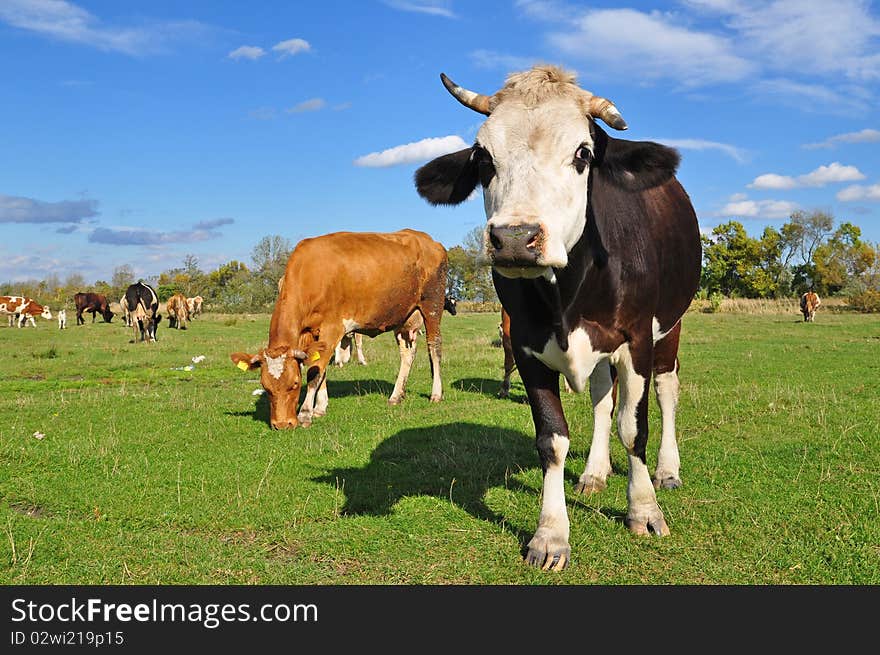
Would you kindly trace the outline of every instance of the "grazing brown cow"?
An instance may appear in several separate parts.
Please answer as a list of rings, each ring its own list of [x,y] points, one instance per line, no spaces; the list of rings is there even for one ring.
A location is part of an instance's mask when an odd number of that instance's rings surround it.
[[[183,330],[187,330],[186,322],[190,320],[190,314],[187,299],[182,293],[176,293],[170,297],[166,303],[166,310],[168,318],[169,327]]]
[[[9,326],[11,327],[17,316],[17,327],[21,328],[29,321],[33,327],[36,327],[35,316],[40,316],[51,321],[52,315],[48,306],[42,306],[30,298],[21,296],[0,296],[0,314],[9,314]]]
[[[309,426],[315,416],[323,416],[327,409],[326,370],[336,345],[346,333],[354,332],[373,336],[400,328],[416,313],[420,313],[426,331],[433,381],[430,400],[437,403],[442,399],[440,326],[443,309],[448,261],[445,248],[423,232],[406,229],[390,233],[360,232],[339,232],[303,240],[295,248],[288,261],[283,284],[271,319],[268,346],[255,354],[233,353],[229,356],[242,370],[261,368],[261,382],[269,397],[272,427],[277,429]],[[397,404],[404,398],[406,383],[416,351],[411,344],[402,344],[400,369],[389,403]],[[302,375],[300,366],[306,366],[307,390],[298,415],[297,411]]]
[[[801,296],[800,301],[800,309],[804,317],[804,322],[813,322],[815,317],[815,313],[821,304],[821,300],[816,292],[808,291]]]
[[[114,314],[110,309],[108,300],[104,294],[89,292],[80,292],[75,294],[74,299],[76,311],[76,325],[82,325],[86,322],[83,317],[83,312],[91,313],[93,319],[92,324],[96,319],[96,314],[100,313],[106,323],[110,323]]]

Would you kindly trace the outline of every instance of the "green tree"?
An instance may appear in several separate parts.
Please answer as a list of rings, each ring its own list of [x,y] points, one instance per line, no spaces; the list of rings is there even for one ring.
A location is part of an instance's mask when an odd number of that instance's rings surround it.
[[[816,291],[821,294],[833,295],[841,291],[853,280],[859,279],[873,264],[875,257],[875,251],[871,244],[861,241],[861,229],[849,222],[843,222],[828,240],[814,250],[815,282]]]
[[[703,236],[703,265],[701,285],[708,293],[719,292],[728,296],[751,297],[768,297],[776,294],[780,275],[780,238],[776,230],[766,229],[760,240],[749,237],[742,224],[735,220],[715,227],[710,237]]]

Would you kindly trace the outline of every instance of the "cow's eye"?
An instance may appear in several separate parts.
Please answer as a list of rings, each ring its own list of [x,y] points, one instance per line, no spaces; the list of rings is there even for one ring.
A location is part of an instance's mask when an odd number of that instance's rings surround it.
[[[483,187],[488,187],[495,175],[495,167],[491,155],[486,149],[478,145],[474,149],[474,158],[477,165],[480,182]]]
[[[575,166],[579,173],[582,173],[592,158],[592,152],[586,144],[581,144],[576,150],[574,155],[573,164]]]

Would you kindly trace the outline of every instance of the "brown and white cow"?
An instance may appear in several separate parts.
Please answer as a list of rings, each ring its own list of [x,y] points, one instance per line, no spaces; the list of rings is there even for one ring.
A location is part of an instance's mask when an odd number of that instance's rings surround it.
[[[526,555],[527,563],[547,569],[564,569],[571,556],[565,494],[565,461],[569,448],[569,432],[560,397],[559,372],[581,393],[589,381],[594,410],[594,434],[587,465],[575,490],[587,492],[601,487],[611,466],[607,451],[613,404],[614,374],[618,376],[620,401],[617,413],[618,435],[629,456],[626,526],[635,534],[669,534],[669,528],[657,501],[655,486],[677,486],[680,461],[674,435],[674,418],[678,395],[677,356],[680,322],[699,284],[701,253],[699,229],[691,201],[675,176],[680,156],[672,149],[653,142],[634,142],[612,138],[595,122],[598,117],[616,130],[628,127],[613,103],[579,88],[573,75],[552,65],[510,75],[502,89],[490,97],[467,90],[441,75],[445,87],[462,104],[487,116],[472,147],[437,158],[416,171],[416,190],[432,204],[458,204],[467,199],[478,184],[482,186],[485,212],[484,251],[501,304],[511,317],[510,333],[515,360],[526,390],[536,431],[536,445],[544,474],[540,518]],[[652,373],[664,424],[653,484],[646,462],[648,431],[648,391]]]
[[[819,296],[815,292],[809,291],[800,296],[800,309],[803,315],[805,322],[813,322],[815,318],[815,314],[821,303]]]
[[[36,327],[35,317],[39,316],[48,320],[52,320],[52,315],[48,306],[43,306],[30,298],[22,296],[0,296],[0,314],[9,314],[9,327],[11,327],[15,321],[20,329],[29,321],[33,327]]]
[[[176,293],[169,298],[166,303],[166,309],[169,325],[169,327],[184,330],[188,329],[186,324],[190,319],[190,313],[187,298],[181,293]]]
[[[105,322],[110,323],[114,314],[110,309],[108,300],[104,294],[89,292],[77,292],[74,297],[74,301],[76,312],[76,324],[79,326],[85,323],[83,316],[84,311],[92,315],[92,323],[95,322],[97,314],[101,314]]]
[[[327,410],[326,370],[337,344],[345,334],[352,332],[373,336],[400,328],[416,313],[420,313],[426,331],[433,381],[430,400],[437,403],[442,399],[440,326],[442,317],[448,260],[445,247],[423,232],[406,229],[390,233],[362,232],[339,232],[302,240],[291,253],[270,324],[268,345],[256,354],[233,353],[229,356],[242,370],[261,368],[261,382],[269,397],[272,427],[277,429],[309,426],[315,416],[323,416]],[[415,353],[414,347],[401,346],[401,366],[389,402],[395,404],[402,400]],[[303,365],[306,369],[307,390],[298,414],[297,409],[301,388]]]
[[[196,295],[198,296],[186,298],[187,307],[189,312],[190,318],[193,319],[198,316],[202,313],[203,299],[200,295]]]

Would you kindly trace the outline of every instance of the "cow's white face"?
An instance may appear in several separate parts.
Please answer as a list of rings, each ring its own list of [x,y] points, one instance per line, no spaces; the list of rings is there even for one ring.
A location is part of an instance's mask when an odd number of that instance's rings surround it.
[[[551,276],[550,268],[566,267],[569,252],[581,237],[585,226],[589,164],[593,151],[590,123],[582,103],[573,97],[561,97],[530,107],[515,99],[500,103],[478,131],[476,152],[487,220],[484,236],[485,256],[499,273],[507,277],[528,277]]]

